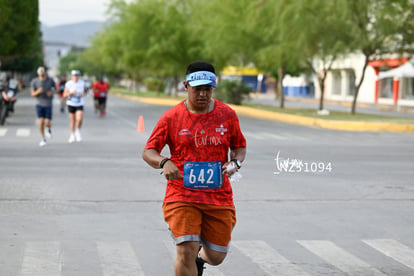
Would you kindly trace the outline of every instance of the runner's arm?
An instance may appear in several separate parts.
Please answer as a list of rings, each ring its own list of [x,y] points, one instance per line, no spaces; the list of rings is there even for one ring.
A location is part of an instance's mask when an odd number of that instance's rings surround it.
[[[54,81],[52,86],[51,86],[49,91],[46,92],[48,93],[46,93],[48,97],[52,97],[56,90],[56,84]]]
[[[34,97],[38,96],[39,95],[43,92],[43,88],[41,87],[40,87],[36,89],[32,88],[31,92],[31,96]]]
[[[65,98],[70,96],[71,94],[71,92],[70,92],[68,87],[65,87],[63,94],[63,98],[64,96]]]
[[[239,147],[241,148],[236,148],[230,151],[230,160],[233,159],[237,159],[241,162],[243,162],[245,158],[246,154],[246,148],[244,147]]]
[[[165,159],[166,157],[161,156],[159,152],[157,150],[153,149],[144,149],[142,156],[144,160],[145,161],[152,167],[158,169],[160,168],[160,165],[161,161]],[[170,159],[169,161],[165,162],[163,167],[163,171],[162,172],[167,180],[172,180],[176,179],[183,178],[183,177],[178,168]]]
[[[157,150],[153,149],[144,149],[142,156],[144,161],[145,161],[152,167],[159,170],[161,161],[167,157],[165,157],[161,156],[159,152]]]

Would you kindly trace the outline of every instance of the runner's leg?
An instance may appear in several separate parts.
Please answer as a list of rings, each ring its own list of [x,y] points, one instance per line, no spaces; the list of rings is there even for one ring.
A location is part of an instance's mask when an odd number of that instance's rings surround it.
[[[228,253],[215,251],[204,245],[200,251],[200,255],[203,260],[209,264],[215,266],[221,264],[224,260],[227,254]]]
[[[199,246],[199,241],[192,241],[190,242],[184,242],[176,246],[177,256],[174,265],[175,275],[184,276],[192,276],[197,275],[197,267],[195,261],[198,252]]]
[[[44,131],[45,119],[43,117],[39,117],[38,120],[39,130],[42,137],[43,140],[45,138]]]
[[[83,111],[81,110],[77,110],[75,114],[76,114],[76,128],[79,129],[81,128],[83,121]]]

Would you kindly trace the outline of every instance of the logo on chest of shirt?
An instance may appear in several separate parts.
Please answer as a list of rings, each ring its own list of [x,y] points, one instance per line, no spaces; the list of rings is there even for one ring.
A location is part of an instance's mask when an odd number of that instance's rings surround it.
[[[193,137],[194,139],[195,145],[197,148],[201,146],[206,146],[210,145],[217,146],[222,144],[221,137],[219,136],[213,136],[206,134],[206,132],[204,130],[196,129]]]
[[[221,124],[219,128],[216,128],[216,132],[221,133],[219,134],[223,135],[229,130],[226,128],[224,128],[222,124]]]
[[[179,135],[181,136],[186,135],[191,135],[191,131],[188,129],[181,129],[178,134]]]

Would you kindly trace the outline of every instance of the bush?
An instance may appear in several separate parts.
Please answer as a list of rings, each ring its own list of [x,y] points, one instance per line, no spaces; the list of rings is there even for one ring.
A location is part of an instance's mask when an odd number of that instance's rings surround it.
[[[238,105],[241,105],[242,100],[244,95],[248,95],[251,89],[242,82],[243,81],[228,80],[224,80],[219,82],[218,86],[215,90],[213,96],[217,99],[226,103]]]
[[[165,83],[158,79],[154,78],[148,78],[144,80],[144,83],[147,89],[147,91],[156,91],[163,92],[165,89]]]

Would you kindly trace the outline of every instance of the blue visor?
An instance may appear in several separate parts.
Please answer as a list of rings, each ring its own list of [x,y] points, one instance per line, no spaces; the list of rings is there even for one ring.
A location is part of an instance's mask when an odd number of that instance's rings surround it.
[[[195,87],[193,86],[209,85],[215,88],[216,86],[216,76],[214,73],[207,71],[198,71],[187,75],[186,77],[186,81],[190,86]]]

